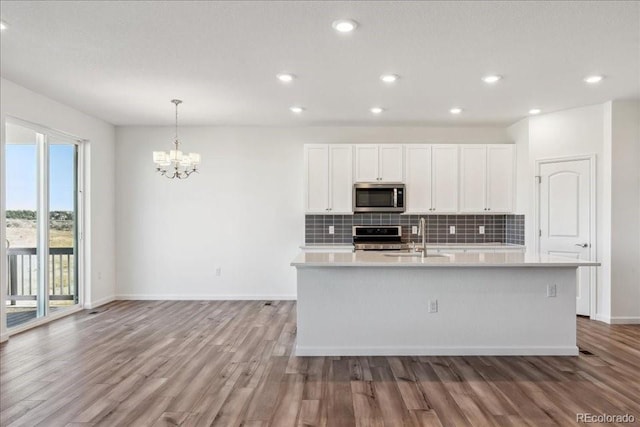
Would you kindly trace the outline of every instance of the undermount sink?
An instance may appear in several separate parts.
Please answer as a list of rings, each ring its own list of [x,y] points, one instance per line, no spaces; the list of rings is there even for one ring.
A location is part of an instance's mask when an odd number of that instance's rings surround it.
[[[385,253],[384,256],[393,257],[409,257],[422,258],[422,255],[419,253]],[[450,255],[446,254],[428,254],[424,257],[428,258],[437,257],[447,257]]]

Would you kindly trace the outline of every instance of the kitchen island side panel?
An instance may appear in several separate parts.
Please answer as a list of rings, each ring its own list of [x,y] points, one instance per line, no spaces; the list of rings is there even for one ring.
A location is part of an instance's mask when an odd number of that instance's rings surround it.
[[[414,268],[321,267],[297,269],[297,355],[577,355],[576,336],[576,267]],[[547,285],[556,285],[556,297],[547,297]],[[437,313],[429,313],[429,302],[437,299]]]

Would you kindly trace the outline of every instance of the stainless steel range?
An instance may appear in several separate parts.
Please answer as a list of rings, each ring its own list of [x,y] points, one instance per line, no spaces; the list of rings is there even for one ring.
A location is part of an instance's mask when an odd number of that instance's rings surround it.
[[[411,247],[407,244],[402,242],[402,226],[380,225],[366,225],[364,226],[353,226],[352,233],[354,246],[355,250],[366,251],[406,251]]]

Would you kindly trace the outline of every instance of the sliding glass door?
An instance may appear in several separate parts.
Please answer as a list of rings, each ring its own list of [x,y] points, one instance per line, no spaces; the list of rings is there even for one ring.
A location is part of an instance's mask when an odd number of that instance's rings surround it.
[[[65,136],[16,123],[6,123],[6,203],[8,270],[6,280],[7,327],[11,328],[78,304],[79,300],[79,195],[79,142]]]
[[[49,182],[49,200],[48,204],[49,212],[48,234],[49,244],[49,299],[49,310],[52,311],[74,305],[78,303],[78,268],[77,264],[78,244],[78,229],[77,225],[78,199],[78,145],[74,142],[52,136],[48,138]]]

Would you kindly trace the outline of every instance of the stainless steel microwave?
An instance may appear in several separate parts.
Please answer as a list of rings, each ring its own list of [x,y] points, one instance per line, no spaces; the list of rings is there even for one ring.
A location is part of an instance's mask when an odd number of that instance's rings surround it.
[[[353,212],[388,212],[400,213],[405,211],[405,185],[401,183],[355,183],[353,189]]]

